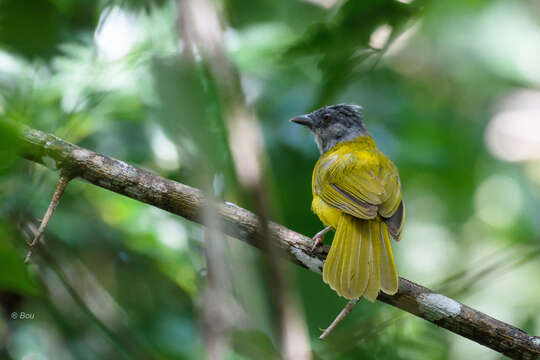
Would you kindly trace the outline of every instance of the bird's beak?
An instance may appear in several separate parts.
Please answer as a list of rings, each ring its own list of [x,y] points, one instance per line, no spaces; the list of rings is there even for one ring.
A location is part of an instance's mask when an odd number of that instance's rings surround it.
[[[310,128],[312,127],[313,123],[312,119],[307,115],[301,115],[290,120],[291,122],[306,126]]]

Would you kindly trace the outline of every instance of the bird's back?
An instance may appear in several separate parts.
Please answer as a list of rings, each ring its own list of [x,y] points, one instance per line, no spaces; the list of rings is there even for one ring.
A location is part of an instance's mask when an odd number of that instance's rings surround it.
[[[337,207],[342,211],[359,218],[364,219],[374,218],[379,214],[385,217],[390,217],[398,208],[401,201],[401,187],[397,168],[383,153],[379,151],[374,141],[368,134],[350,141],[339,143],[328,151],[322,154],[314,168],[312,180],[312,189],[315,203],[321,198],[331,206]]]

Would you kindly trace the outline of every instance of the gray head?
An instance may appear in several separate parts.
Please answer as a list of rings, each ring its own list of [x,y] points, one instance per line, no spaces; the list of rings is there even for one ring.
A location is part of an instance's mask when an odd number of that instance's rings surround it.
[[[339,104],[321,108],[308,114],[295,117],[289,121],[307,126],[313,133],[321,154],[329,150],[337,144],[341,142],[349,141],[367,133],[363,123],[362,106],[351,104]]]

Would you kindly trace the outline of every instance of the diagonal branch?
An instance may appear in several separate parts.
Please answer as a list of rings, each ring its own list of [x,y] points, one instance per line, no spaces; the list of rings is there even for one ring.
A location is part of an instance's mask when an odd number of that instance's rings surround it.
[[[201,224],[206,201],[200,190],[159,176],[117,160],[74,145],[47,133],[20,126],[20,154],[27,159],[44,164],[54,169],[61,169],[77,176],[95,185],[157,207]],[[518,359],[540,359],[540,337],[532,336],[521,330],[404,278],[399,278],[399,292],[392,296],[379,294],[379,300],[403,310],[510,357]],[[323,246],[311,252],[311,239],[274,222],[269,222],[270,239],[281,257],[321,275],[324,260],[328,252],[328,246]],[[259,234],[261,230],[257,216],[251,212],[234,204],[227,202],[216,206],[225,233],[260,248]]]

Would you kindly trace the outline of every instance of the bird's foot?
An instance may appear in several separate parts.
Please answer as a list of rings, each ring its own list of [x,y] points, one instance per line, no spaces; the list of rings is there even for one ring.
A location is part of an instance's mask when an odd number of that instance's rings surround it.
[[[318,245],[323,242],[324,238],[324,236],[327,232],[331,230],[332,226],[327,226],[327,227],[320,231],[312,238],[313,242],[312,248],[311,251],[313,252]]]

